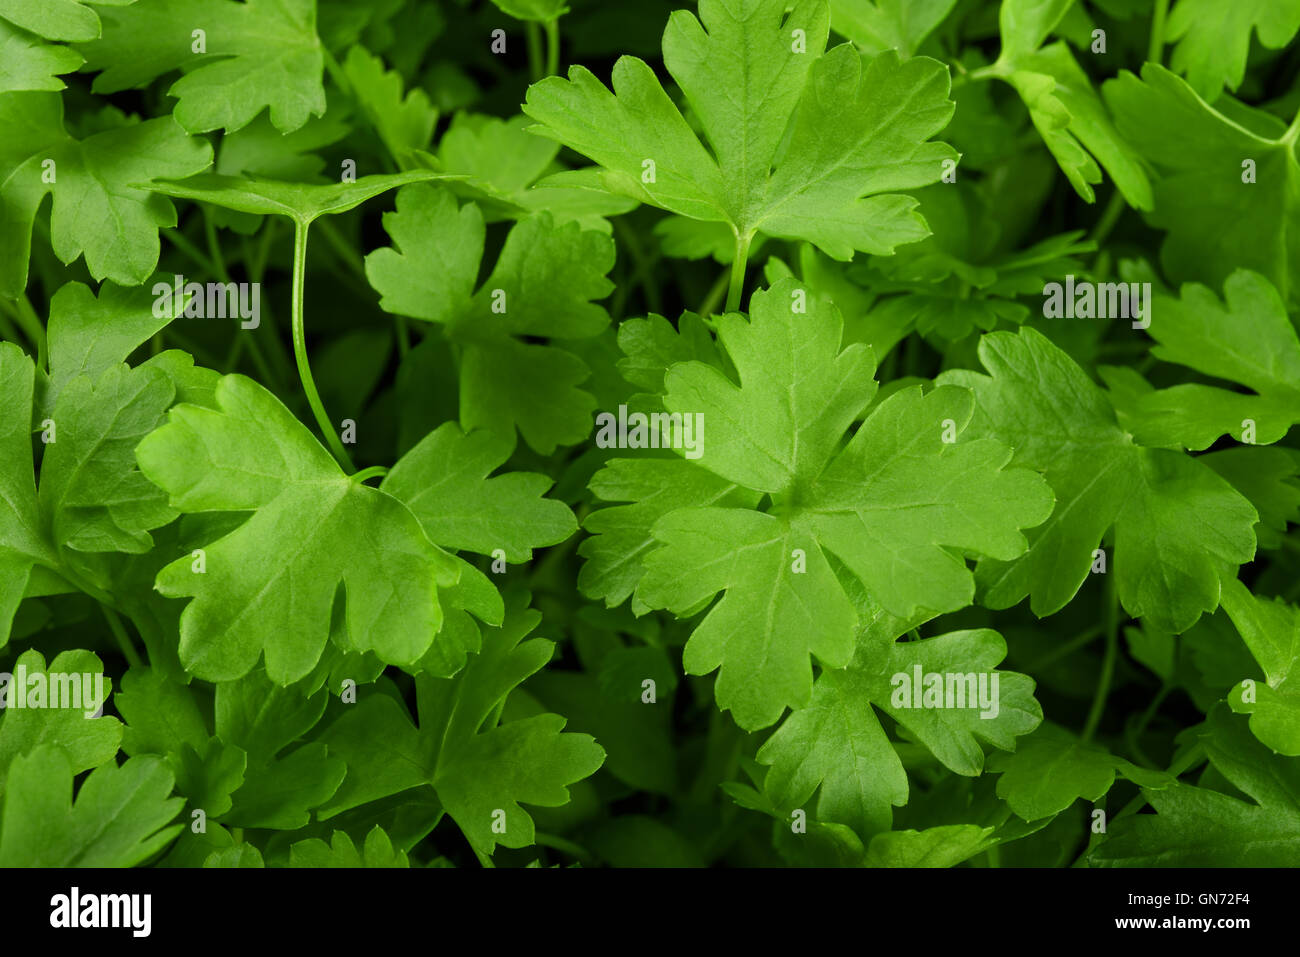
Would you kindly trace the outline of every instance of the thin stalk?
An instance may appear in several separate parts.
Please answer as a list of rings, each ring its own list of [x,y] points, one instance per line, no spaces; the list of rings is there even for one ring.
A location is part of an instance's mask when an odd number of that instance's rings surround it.
[[[160,231],[162,236],[175,246],[178,250],[193,262],[198,265],[210,275],[217,275],[217,268],[214,262],[177,229],[166,229]]]
[[[583,847],[571,841],[560,836],[538,831],[534,836],[536,844],[558,850],[580,861],[593,861],[593,855]]]
[[[16,309],[13,316],[25,334],[35,346],[37,351],[37,365],[43,369],[48,369],[48,345],[45,328],[25,293],[21,293],[15,301]]]
[[[131,667],[136,668],[143,668],[144,664],[130,639],[120,618],[114,610],[101,602],[100,605],[101,611]]]
[[[10,311],[5,305],[3,300],[0,300],[0,337],[15,344],[20,344],[26,338],[10,317]]]
[[[394,316],[396,336],[400,359],[405,359],[411,350],[412,346],[409,324],[407,318],[403,316]]]
[[[557,75],[559,70],[560,38],[557,18],[544,23],[546,46],[545,77]]]
[[[1094,735],[1101,719],[1112,681],[1118,652],[1118,600],[1112,575],[1107,579],[1106,620],[1106,644],[1101,673],[1094,697],[1081,737],[1084,743],[1089,742]]]
[[[1087,645],[1103,634],[1104,630],[1101,626],[1094,626],[1087,629],[1057,648],[1040,658],[1023,666],[1023,671],[1027,673],[1036,672]]]
[[[306,223],[296,222],[295,227],[291,316],[294,352],[298,371],[308,403],[328,445],[335,457],[348,473],[354,472],[354,466],[327,414],[314,381],[309,365],[305,340],[304,303],[305,271],[308,227]]]
[[[1102,214],[1088,239],[1094,242],[1100,247],[1113,229],[1126,207],[1126,202],[1117,188],[1112,194]]]
[[[1156,63],[1161,63],[1164,44],[1165,27],[1169,4],[1169,0],[1155,0],[1147,60]]]
[[[732,263],[730,284],[725,307],[728,313],[735,312],[740,309],[748,256],[753,237],[752,232],[743,236],[737,235],[736,243],[735,256]]]
[[[356,249],[343,239],[336,228],[327,219],[323,218],[313,225],[321,234],[339,262],[361,281],[365,289],[369,291],[368,281],[365,271],[363,259]]]
[[[636,234],[618,219],[611,220],[615,234],[625,246],[633,261],[634,267],[633,272],[644,293],[649,311],[656,314],[663,314],[662,302],[658,288],[653,279],[654,259],[647,255]]]
[[[324,63],[327,72],[336,85],[344,95],[350,98],[354,98],[354,92],[351,84],[346,74],[336,58],[325,44],[321,44]]]
[[[697,314],[706,319],[715,312],[723,302],[723,298],[727,291],[729,278],[728,273],[722,272],[705,297]]]
[[[542,30],[536,22],[528,22],[526,26],[527,46],[530,71],[533,82],[539,82],[544,76],[543,70],[544,66],[543,43]]]
[[[1163,683],[1135,725],[1130,726],[1125,735],[1130,749],[1141,765],[1146,766],[1154,766],[1141,747],[1139,738],[1153,718],[1160,705],[1171,691],[1173,687],[1167,682]]]
[[[247,343],[254,363],[268,385],[274,385],[277,380],[271,373],[270,367],[255,336],[244,336],[237,333],[233,338],[224,368],[229,372],[234,371],[235,365]],[[210,257],[215,268],[217,277],[223,284],[229,284],[232,280],[218,238],[216,226],[206,205],[203,210],[204,231]],[[245,262],[246,272],[249,264]]]
[[[281,369],[287,376],[290,364],[282,342],[276,331],[272,312],[268,303],[262,303],[263,320],[268,327],[267,342],[273,346],[275,363],[271,363],[263,351],[255,335],[249,337],[250,353],[267,383],[276,385],[276,391],[283,391],[283,379],[280,374]],[[245,270],[250,282],[262,283],[270,253],[270,247],[278,230],[278,217],[267,215],[258,241],[255,247],[245,239],[243,245]]]
[[[388,467],[382,466],[375,466],[355,473],[351,478],[354,482],[363,483],[372,478],[380,477],[381,478],[387,475],[389,471]]]

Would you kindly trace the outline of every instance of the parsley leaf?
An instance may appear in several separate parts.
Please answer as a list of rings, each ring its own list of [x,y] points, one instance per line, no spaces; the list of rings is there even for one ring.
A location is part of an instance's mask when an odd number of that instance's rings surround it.
[[[865,61],[852,45],[840,45],[823,54],[828,34],[828,9],[818,0],[801,0],[787,16],[784,0],[749,0],[736,4],[704,0],[698,20],[686,10],[674,13],[664,35],[664,62],[699,118],[712,153],[697,137],[645,62],[629,55],[619,59],[613,71],[613,94],[584,67],[572,67],[568,79],[552,77],[530,87],[524,111],[540,123],[535,130],[589,157],[603,167],[606,188],[690,218],[730,225],[739,249],[746,251],[757,233],[810,241],[836,259],[849,259],[856,250],[885,254],[928,233],[912,199],[896,192],[939,181],[945,160],[957,161],[957,154],[946,145],[926,141],[945,127],[952,114],[947,69],[927,57],[903,61],[891,50]]]
[[[404,705],[384,694],[369,696],[345,713],[321,736],[324,743],[347,762],[348,775],[339,791],[321,812],[323,820],[357,805],[430,784],[442,808],[450,814],[477,852],[490,855],[497,844],[518,848],[534,843],[534,823],[521,804],[555,807],[567,802],[568,786],[594,773],[604,760],[604,751],[588,735],[563,733],[564,718],[546,713],[498,724],[501,705],[514,688],[550,660],[554,644],[540,639],[523,640],[540,622],[539,614],[514,606],[502,627],[486,631],[482,649],[455,678],[416,677],[419,727],[413,725]]]
[[[199,63],[169,87],[168,93],[178,99],[173,115],[188,132],[199,133],[218,129],[239,130],[269,107],[271,122],[283,133],[301,128],[311,115],[325,113],[326,103],[322,79],[324,60],[322,45],[316,33],[316,0],[140,0],[103,15],[105,27],[102,37],[79,47],[92,69],[101,71],[92,88],[99,94],[143,86],[162,74]]]
[[[216,388],[216,409],[183,403],[170,411],[167,424],[141,442],[136,452],[142,471],[169,495],[172,507],[185,512],[232,511],[250,513],[246,523],[206,547],[206,571],[196,574],[189,554],[160,571],[157,586],[166,596],[195,598],[181,617],[181,659],[189,671],[208,680],[231,680],[250,672],[264,652],[271,680],[284,685],[305,676],[316,665],[327,641],[336,588],[345,585],[347,630],[354,648],[374,651],[389,662],[410,665],[426,652],[443,619],[437,592],[459,580],[457,561],[431,543],[408,508],[392,496],[349,478],[296,418],[270,392],[240,375],[222,377]],[[281,548],[285,534],[297,543],[288,555]]]
[[[1219,287],[1235,268],[1250,269],[1264,274],[1287,300],[1294,296],[1290,274],[1298,255],[1297,240],[1300,235],[1300,170],[1296,147],[1300,124],[1285,128],[1276,117],[1246,108],[1225,96],[1211,107],[1183,80],[1154,62],[1143,66],[1140,79],[1127,71],[1105,85],[1102,92],[1123,137],[1163,174],[1155,185],[1151,224],[1168,231],[1160,257],[1173,280],[1195,280]],[[1253,175],[1247,177],[1246,162],[1253,164]]]
[[[771,496],[768,508],[718,506],[715,490],[658,516],[651,533],[662,546],[646,555],[635,596],[645,606],[690,616],[726,592],[697,627],[684,653],[687,673],[705,674],[721,667],[716,689],[719,706],[733,711],[740,726],[754,729],[772,724],[785,707],[807,704],[813,688],[809,654],[830,667],[843,667],[851,659],[857,616],[826,555],[830,552],[892,613],[904,618],[924,609],[937,613],[963,606],[973,593],[973,580],[960,552],[1015,557],[1026,547],[1019,529],[1041,522],[1050,510],[1050,495],[1040,478],[1020,470],[1003,471],[1010,452],[991,440],[943,442],[944,420],[950,420],[955,437],[972,414],[971,395],[963,389],[901,390],[879,404],[844,447],[845,432],[867,407],[876,390],[871,349],[858,343],[840,351],[841,320],[835,307],[807,298],[805,315],[794,312],[805,290],[786,279],[753,297],[750,320],[732,313],[719,320],[719,340],[738,372],[738,386],[710,364],[689,362],[673,365],[666,375],[664,404],[671,412],[702,415],[708,427],[700,460],[686,464],[755,494]],[[717,488],[701,481],[698,490]]]
[[[439,324],[460,351],[461,425],[467,429],[518,429],[526,442],[543,455],[587,437],[595,399],[577,386],[589,376],[587,364],[562,346],[562,340],[592,338],[609,325],[608,313],[593,301],[607,296],[612,287],[605,275],[613,265],[613,245],[608,237],[570,223],[560,227],[547,212],[523,220],[512,229],[489,277],[475,291],[485,240],[484,216],[474,203],[460,207],[449,192],[425,185],[400,189],[396,212],[384,215],[384,225],[396,248],[383,248],[366,256],[366,272],[386,311]],[[561,343],[543,344],[526,341],[526,337],[548,337]],[[432,260],[446,265],[433,273],[424,264]]]
[[[1300,770],[1294,761],[1272,754],[1249,733],[1245,722],[1219,704],[1193,736],[1205,750],[1211,764],[1236,792],[1178,783],[1162,790],[1143,790],[1156,813],[1115,818],[1105,839],[1090,853],[1090,861],[1101,866],[1148,867],[1275,867],[1291,866],[1300,847]]]
[[[1157,358],[1186,366],[1206,375],[1248,386],[1254,395],[1196,383],[1178,385],[1143,395],[1136,409],[1136,433],[1141,440],[1160,445],[1177,444],[1193,450],[1204,450],[1225,434],[1254,444],[1278,442],[1300,418],[1300,341],[1277,291],[1261,274],[1238,269],[1225,282],[1223,302],[1202,284],[1185,284],[1179,298],[1155,297],[1150,335],[1159,343],[1152,351]]]
[[[1122,606],[1134,617],[1148,617],[1157,628],[1178,634],[1218,606],[1221,577],[1254,557],[1256,512],[1249,502],[1212,470],[1180,452],[1139,446],[1120,426],[1104,394],[1067,355],[1036,330],[1026,328],[1017,333],[990,333],[980,341],[979,356],[990,375],[961,371],[946,372],[939,380],[973,388],[977,398],[972,434],[991,436],[1015,448],[1014,465],[1042,470],[1058,501],[1050,520],[1030,533],[1031,547],[1022,558],[981,562],[978,572],[984,603],[993,608],[1010,607],[1029,594],[1033,612],[1041,617],[1061,610],[1081,587],[1095,561],[1093,553],[1108,530],[1114,527],[1114,573]]]
[[[120,767],[110,763],[95,770],[83,782],[73,803],[73,765],[64,751],[52,745],[43,745],[14,760],[0,818],[0,867],[130,867],[145,861],[167,846],[184,827],[170,824],[184,804],[180,798],[169,798],[173,784],[172,774],[161,760],[151,757],[132,758]]]
[[[13,299],[26,285],[33,224],[45,195],[54,194],[49,224],[54,253],[68,265],[83,255],[92,276],[126,285],[142,283],[153,271],[159,259],[158,228],[176,225],[176,213],[170,201],[133,185],[157,177],[186,177],[211,165],[211,146],[187,135],[168,117],[128,123],[78,139],[65,130],[62,99],[55,93],[0,93],[0,125],[7,133],[0,145],[0,198],[7,226],[0,236],[0,294]]]

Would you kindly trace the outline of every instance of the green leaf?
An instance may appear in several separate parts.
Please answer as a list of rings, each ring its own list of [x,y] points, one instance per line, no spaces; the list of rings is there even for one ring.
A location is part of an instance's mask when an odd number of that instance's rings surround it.
[[[1059,814],[1079,799],[1096,802],[1111,789],[1117,771],[1144,787],[1160,788],[1173,782],[1161,772],[1146,771],[1094,745],[1079,741],[1059,726],[1048,723],[1019,744],[1013,753],[994,754],[989,761],[989,770],[1000,775],[996,796],[1005,800],[1014,812],[1025,821],[1034,821]]]
[[[651,531],[659,519],[675,510],[689,507],[752,508],[759,502],[760,494],[723,479],[696,464],[683,459],[614,459],[591,479],[591,492],[604,501],[633,503],[599,509],[588,516],[583,526],[591,535],[580,544],[578,553],[586,559],[577,579],[580,589],[591,598],[603,598],[610,608],[632,596],[634,610],[640,613],[648,608],[633,595],[644,574],[644,557],[659,545]]]
[[[169,825],[184,804],[180,798],[169,798],[173,784],[172,774],[161,760],[151,757],[132,758],[120,767],[108,763],[85,778],[73,803],[73,765],[64,751],[52,745],[43,745],[14,760],[0,818],[0,867],[132,867],[154,856],[175,838],[184,825]]]
[[[1209,288],[1198,284],[1183,285],[1178,299],[1157,296],[1153,301],[1150,334],[1158,343],[1151,352],[1158,358],[1183,365],[1210,377],[1244,385],[1251,393],[1194,383],[1178,385],[1143,395],[1136,410],[1137,438],[1154,445],[1176,444],[1194,450],[1206,449],[1224,434],[1252,444],[1270,444],[1283,438],[1300,417],[1300,340],[1279,294],[1264,276],[1247,270],[1237,270],[1228,277],[1221,302]],[[1242,431],[1251,427],[1253,437]]]
[[[316,0],[249,0],[239,3],[228,0],[138,0],[134,4],[103,14],[105,25],[102,37],[79,47],[91,69],[101,71],[91,89],[100,95],[143,86],[162,75],[184,67],[187,72],[166,91],[178,100],[173,114],[189,133],[241,129],[267,107],[273,124],[286,134],[303,126],[311,115],[325,113],[326,102],[322,79],[324,64],[322,44],[316,33]],[[203,48],[199,49],[195,30],[203,30]]]
[[[610,322],[606,310],[593,301],[607,296],[613,286],[605,277],[613,264],[614,248],[610,238],[572,223],[559,227],[546,212],[514,225],[489,276],[475,292],[485,241],[484,217],[474,203],[460,208],[451,193],[428,186],[411,186],[398,192],[396,212],[384,215],[384,225],[395,244],[366,256],[366,274],[372,286],[382,294],[381,309],[439,324],[448,338],[462,348],[460,369],[461,425],[467,430],[485,428],[500,431],[517,428],[530,447],[548,455],[559,445],[577,443],[589,435],[595,398],[577,387],[589,374],[586,364],[559,344],[542,344],[528,339],[586,339],[600,334]],[[445,264],[437,271],[427,269],[429,261]]]
[[[166,759],[176,778],[176,791],[187,798],[190,807],[203,810],[208,819],[216,820],[226,814],[232,806],[230,795],[242,785],[247,764],[247,755],[241,748],[223,743],[212,735],[202,715],[192,690],[158,669],[142,670],[133,667],[124,677],[122,690],[114,697],[114,704],[128,723],[121,746],[128,755],[154,754]]]
[[[995,829],[964,824],[934,827],[921,831],[910,830],[877,834],[868,846],[864,867],[952,867],[965,861],[996,843],[992,836]]]
[[[290,867],[329,868],[404,868],[409,866],[406,853],[394,849],[390,837],[377,825],[367,834],[362,851],[358,851],[350,837],[342,831],[333,831],[329,845],[318,839],[311,839],[293,844],[290,848]]]
[[[51,93],[0,93],[0,127],[7,131],[0,145],[0,206],[7,226],[0,236],[0,295],[14,299],[26,286],[32,231],[38,209],[47,194],[54,194],[50,223],[53,252],[67,265],[84,255],[91,276],[125,285],[141,284],[154,270],[159,258],[158,228],[176,226],[176,212],[170,201],[131,184],[157,177],[186,177],[211,164],[212,154],[209,144],[188,136],[168,117],[128,123],[77,139],[65,130],[61,96]]]
[[[1168,231],[1160,257],[1172,281],[1193,280],[1219,287],[1237,268],[1258,271],[1268,278],[1288,302],[1295,294],[1290,274],[1300,253],[1300,167],[1295,149],[1300,126],[1286,128],[1273,116],[1252,111],[1224,96],[1215,108],[1207,104],[1187,83],[1157,64],[1149,63],[1142,68],[1142,80],[1125,71],[1102,90],[1122,136],[1163,174],[1155,186],[1151,224]],[[1253,181],[1247,182],[1245,162],[1254,163]]]
[[[254,845],[239,843],[225,849],[214,851],[205,858],[201,866],[219,868],[260,868],[265,866],[262,855]]]
[[[1029,552],[1016,560],[982,561],[978,572],[984,603],[993,608],[1010,607],[1029,594],[1033,612],[1041,617],[1057,612],[1072,599],[1094,566],[1094,553],[1108,529],[1114,528],[1114,573],[1122,606],[1134,617],[1146,617],[1159,629],[1178,634],[1219,605],[1220,579],[1254,556],[1256,512],[1249,502],[1208,467],[1178,452],[1140,447],[1119,425],[1105,395],[1068,356],[1035,329],[1023,329],[1018,333],[993,333],[982,337],[978,353],[990,376],[963,371],[946,372],[938,381],[965,385],[975,391],[977,413],[971,432],[992,437],[1015,448],[1014,465],[1041,470],[1055,492],[1057,505],[1050,520],[1030,534]]]
[[[1003,0],[999,18],[1002,47],[998,60],[989,68],[991,74],[1004,80],[1016,90],[1029,111],[1031,121],[1076,192],[1090,204],[1096,198],[1092,187],[1101,182],[1101,166],[1111,175],[1125,200],[1136,209],[1150,210],[1153,204],[1152,189],[1137,152],[1120,136],[1088,78],[1064,41],[1039,49],[1074,4],[1074,0]]]
[[[1300,3],[1295,0],[1240,0],[1226,5],[1207,0],[1180,0],[1173,8],[1166,29],[1166,39],[1175,44],[1171,62],[1174,70],[1185,75],[1193,89],[1207,101],[1214,102],[1224,86],[1236,91],[1245,75],[1253,30],[1263,47],[1276,50],[1287,46],[1300,28]]]
[[[835,259],[848,260],[856,250],[882,254],[928,234],[913,200],[896,192],[939,181],[945,161],[958,159],[950,146],[926,141],[945,127],[952,114],[947,68],[924,57],[903,61],[892,50],[866,61],[850,43],[825,51],[829,16],[824,2],[801,0],[787,16],[784,0],[746,0],[733,4],[710,0],[700,6],[700,18],[681,10],[671,17],[663,41],[665,64],[699,119],[711,152],[697,137],[644,60],[622,56],[612,71],[613,94],[584,67],[572,67],[568,79],[552,77],[530,87],[524,111],[540,123],[537,130],[599,163],[606,188],[693,219],[728,224],[743,249],[760,230],[774,237],[809,240]]]
[[[635,597],[646,607],[665,608],[684,618],[705,608],[720,591],[726,593],[696,628],[683,655],[687,673],[705,674],[722,667],[716,686],[717,701],[745,728],[761,728],[776,721],[784,707],[806,705],[812,692],[811,655],[830,668],[844,667],[852,656],[857,616],[826,556],[832,553],[889,612],[905,618],[924,608],[934,614],[964,606],[973,594],[973,578],[957,552],[1014,557],[1026,547],[1019,530],[1041,521],[1050,512],[1050,496],[1041,479],[1024,471],[1002,471],[1011,453],[995,441],[942,441],[945,419],[959,433],[972,413],[971,394],[964,389],[903,389],[879,404],[844,448],[845,432],[868,406],[875,392],[872,351],[859,343],[840,351],[842,321],[833,306],[810,298],[794,281],[786,280],[753,297],[750,321],[735,313],[718,320],[720,342],[737,370],[739,386],[710,364],[679,362],[666,375],[664,404],[671,412],[701,416],[707,427],[695,466],[752,493],[770,495],[768,510],[719,506],[704,498],[666,511],[653,523],[652,534],[664,547],[623,561],[643,564]],[[693,483],[716,501],[727,489]]]
[[[39,37],[0,19],[0,94],[18,91],[58,91],[67,87],[58,75],[74,72],[85,61],[80,55],[67,47],[44,43]],[[5,14],[0,7],[0,18]]]
[[[149,531],[175,518],[162,495],[136,469],[132,451],[136,443],[156,426],[176,393],[168,367],[176,353],[163,353],[133,370],[121,363],[138,345],[171,320],[164,309],[156,316],[151,298],[144,289],[124,290],[105,284],[98,299],[81,283],[68,283],[52,297],[48,337],[52,369],[48,381],[42,380],[41,408],[35,408],[35,373],[32,363],[11,344],[0,344],[0,390],[6,401],[0,443],[5,452],[0,472],[0,585],[0,646],[8,639],[10,621],[34,568],[74,576],[84,585],[106,587],[111,570],[88,555],[93,552],[146,553],[154,543]],[[35,426],[41,434],[40,490],[35,490],[31,434]]]
[[[515,687],[546,664],[552,655],[553,643],[541,639],[522,640],[540,622],[539,614],[515,607],[502,628],[486,630],[482,649],[454,679],[416,677],[420,727],[414,726],[404,706],[385,694],[369,695],[348,710],[321,736],[325,744],[348,763],[348,775],[339,791],[321,812],[322,820],[369,802],[416,787],[432,786],[442,807],[450,814],[477,852],[490,855],[497,844],[518,849],[534,843],[534,823],[521,804],[558,808],[569,800],[568,786],[594,773],[604,760],[604,751],[589,736],[562,732],[566,719],[550,713],[497,724],[501,704]]]
[[[205,545],[206,571],[196,574],[191,554],[181,557],[158,573],[157,588],[170,597],[192,597],[181,618],[180,658],[190,672],[211,681],[232,680],[249,672],[264,653],[271,680],[286,685],[314,669],[328,638],[336,588],[345,586],[346,622],[352,647],[396,664],[411,664],[427,651],[444,618],[437,591],[458,581],[457,562],[429,541],[412,512],[394,497],[348,478],[314,437],[270,392],[240,375],[223,376],[216,389],[217,409],[184,404],[170,411],[167,423],[140,443],[136,453],[143,473],[169,494],[172,507],[185,512],[247,512],[248,519],[224,537]]]
[[[532,560],[532,549],[565,541],[578,527],[568,506],[543,496],[553,483],[547,475],[514,472],[489,478],[490,474],[507,461],[514,449],[514,437],[487,432],[463,433],[455,423],[446,423],[431,433],[397,463],[379,488],[405,503],[418,518],[430,540],[446,548],[491,555],[500,548],[508,562],[518,563]]]
[[[321,216],[347,212],[369,199],[406,184],[443,178],[442,174],[426,170],[412,170],[400,173],[364,176],[352,182],[318,185],[285,182],[252,177],[238,177],[215,174],[204,174],[181,181],[155,181],[141,186],[156,193],[210,203],[228,209],[248,213],[286,216],[303,228]]]
[[[4,793],[14,762],[42,746],[55,746],[64,754],[73,774],[101,766],[113,760],[123,739],[123,724],[112,716],[87,717],[107,702],[113,686],[100,659],[88,650],[64,651],[53,658],[48,667],[41,653],[33,649],[17,657],[11,676],[0,683],[5,708],[0,723],[0,796]],[[59,694],[60,706],[54,707],[54,694]],[[27,706],[16,705],[20,695]]]
[[[428,149],[439,115],[438,109],[431,104],[425,91],[417,87],[403,96],[403,78],[397,70],[385,70],[381,59],[359,45],[352,48],[343,64],[343,72],[352,87],[352,93],[362,111],[379,136],[388,152],[401,167],[413,166],[415,151]]]
[[[47,541],[40,516],[33,467],[31,432],[35,369],[31,360],[15,345],[0,341],[0,647],[8,642],[14,616],[25,593],[32,570],[39,563],[50,567],[57,564],[52,547]]]
[[[831,29],[856,43],[865,52],[873,54],[892,49],[906,56],[914,54],[924,39],[949,15],[957,0],[829,0],[831,12]]]
[[[563,0],[491,0],[495,5],[504,12],[520,20],[539,22],[546,22],[553,21],[570,10]]]
[[[1157,814],[1139,814],[1113,820],[1106,839],[1091,852],[1089,861],[1101,866],[1134,867],[1292,867],[1300,850],[1300,766],[1294,760],[1273,755],[1249,733],[1245,721],[1232,715],[1223,704],[1214,709],[1196,734],[1213,767],[1226,779],[1223,791],[1179,783],[1165,789],[1143,791]],[[1226,784],[1237,790],[1228,794]]]
[[[794,711],[758,752],[757,761],[771,767],[763,786],[774,804],[786,810],[804,806],[817,788],[816,819],[848,825],[865,839],[891,827],[891,807],[907,804],[909,787],[903,765],[869,705],[889,714],[921,742],[946,766],[960,775],[979,775],[985,762],[977,736],[1003,749],[1015,749],[1017,736],[1031,732],[1042,719],[1041,709],[1033,697],[1033,682],[1027,676],[993,669],[1006,653],[1005,643],[994,631],[954,632],[919,642],[861,643],[853,662],[845,670],[824,670],[815,685],[810,706]],[[953,707],[914,707],[922,698],[921,684],[911,693],[917,667],[925,674],[955,675]],[[983,710],[976,694],[981,676],[990,695]],[[973,678],[968,701],[965,675]]]
[[[0,0],[0,18],[35,35],[51,40],[76,42],[92,40],[100,36],[101,26],[97,12],[81,0]],[[95,6],[119,6],[129,4],[133,0],[90,0]]]
[[[1300,673],[1300,609],[1282,601],[1265,599],[1254,595],[1237,580],[1226,582],[1223,599],[1225,609],[1264,674],[1265,684],[1250,678],[1238,683],[1228,695],[1228,703],[1234,712],[1250,714],[1250,728],[1257,738],[1275,752],[1289,756],[1300,756],[1300,694],[1295,683],[1286,683],[1293,669]]]
[[[241,785],[233,791],[233,807],[225,818],[226,823],[243,827],[291,830],[307,826],[311,810],[324,804],[338,790],[347,770],[343,762],[318,741],[292,746],[322,719],[329,693],[324,690],[305,698],[294,689],[276,688],[261,671],[216,686],[215,721],[217,736],[224,745],[248,755]]]
[[[550,212],[558,225],[576,221],[584,228],[608,233],[611,228],[605,218],[630,211],[638,204],[632,198],[611,194],[589,175],[595,170],[560,171],[556,158],[561,145],[528,132],[529,120],[522,115],[505,120],[480,114],[458,113],[438,144],[437,163],[445,173],[468,177],[462,182],[448,183],[453,192],[480,203],[489,220],[501,215],[517,218],[542,210]]]

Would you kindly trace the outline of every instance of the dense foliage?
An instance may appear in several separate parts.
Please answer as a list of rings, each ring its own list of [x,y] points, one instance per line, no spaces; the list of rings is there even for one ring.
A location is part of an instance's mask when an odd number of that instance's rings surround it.
[[[1300,565],[1300,242],[1300,1],[1286,0],[723,0],[537,0],[0,0],[0,704],[0,866],[1300,865]]]

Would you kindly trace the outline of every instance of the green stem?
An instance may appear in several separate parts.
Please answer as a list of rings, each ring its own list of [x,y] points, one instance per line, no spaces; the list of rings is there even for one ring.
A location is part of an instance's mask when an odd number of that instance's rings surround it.
[[[722,303],[728,287],[729,276],[727,272],[722,272],[717,280],[706,295],[699,309],[699,315],[706,319],[715,312]]]
[[[1117,188],[1112,194],[1102,214],[1089,237],[1090,241],[1094,242],[1100,247],[1113,229],[1126,207],[1126,202]]]
[[[255,336],[240,335],[236,333],[233,338],[224,367],[228,373],[233,371],[247,343],[254,362],[267,385],[272,387],[277,381],[273,375],[259,344]],[[203,212],[204,231],[210,257],[215,268],[217,278],[223,283],[229,284],[232,280],[218,238],[216,227],[208,208],[204,205]],[[245,269],[249,268],[246,261]]]
[[[1206,756],[1202,746],[1198,743],[1190,748],[1183,756],[1169,767],[1166,772],[1174,778],[1180,777],[1184,773],[1205,760]],[[1137,812],[1148,802],[1144,792],[1140,792],[1115,815],[1112,821]]]
[[[350,244],[344,240],[333,225],[327,219],[323,218],[313,225],[326,241],[331,250],[336,256],[337,260],[360,280],[368,293],[369,288],[363,260],[359,252]]]
[[[634,263],[634,274],[644,293],[649,311],[656,314],[663,314],[662,302],[657,285],[653,280],[655,260],[648,256],[636,235],[634,230],[630,229],[619,219],[613,219],[612,223],[616,236],[625,246]]]
[[[48,345],[45,329],[26,294],[22,292],[15,301],[16,309],[14,317],[26,336],[30,339],[37,349],[37,363],[40,368],[48,370]]]
[[[325,44],[321,44],[321,48],[325,67],[328,74],[343,94],[349,98],[354,98],[354,91],[348,77],[335,57]]]
[[[1100,626],[1094,626],[1087,629],[1072,639],[1040,658],[1022,667],[1025,673],[1036,672],[1087,645],[1103,634],[1104,629]]]
[[[592,853],[576,843],[559,836],[544,832],[536,831],[534,838],[537,845],[552,848],[560,851],[580,861],[591,861],[593,857]]]
[[[372,478],[386,476],[389,471],[388,467],[382,466],[376,466],[359,471],[351,476],[352,481],[359,483],[363,483]]]
[[[544,66],[542,32],[537,23],[529,21],[526,25],[527,44],[530,72],[533,82],[538,82],[545,76],[543,72]]]
[[[130,639],[120,618],[114,610],[101,602],[100,608],[108,624],[131,667],[136,668],[143,668],[144,664]]]
[[[203,221],[205,238],[208,248],[208,253],[214,267],[217,278],[224,283],[231,282],[229,272],[219,242],[215,224],[206,205],[203,208]]]
[[[1140,745],[1140,737],[1153,718],[1160,705],[1171,691],[1173,687],[1167,682],[1163,683],[1135,725],[1131,726],[1126,735],[1130,749],[1141,764],[1145,766],[1153,766]]]
[[[546,42],[546,55],[545,76],[551,76],[557,75],[559,70],[560,38],[557,18],[544,22],[544,27]]]
[[[1106,644],[1101,673],[1092,704],[1081,737],[1084,743],[1089,742],[1095,733],[1101,719],[1112,681],[1118,652],[1118,600],[1112,575],[1107,579],[1106,620]]]
[[[308,360],[305,338],[304,315],[304,293],[308,224],[298,221],[295,226],[291,317],[294,352],[298,371],[308,403],[328,445],[336,458],[346,471],[350,473],[355,470],[350,457],[344,447],[327,414],[313,379]]]
[[[1156,63],[1161,63],[1164,43],[1165,26],[1169,4],[1169,0],[1155,0],[1147,60]]]
[[[1289,147],[1293,147],[1300,136],[1300,110],[1298,110],[1291,123],[1280,139],[1279,142]]]
[[[703,804],[711,800],[719,785],[731,779],[739,760],[744,735],[725,713],[715,709],[711,714],[706,741],[704,758],[687,798],[688,803]]]
[[[4,301],[0,299],[0,337],[18,345],[25,337],[10,318],[10,311]]]
[[[731,269],[731,279],[725,307],[728,313],[736,312],[740,309],[748,256],[753,237],[752,231],[743,236],[737,235],[735,253]]]
[[[184,255],[210,275],[217,275],[217,268],[214,262],[177,229],[166,229],[161,231],[161,235],[174,245]]]

